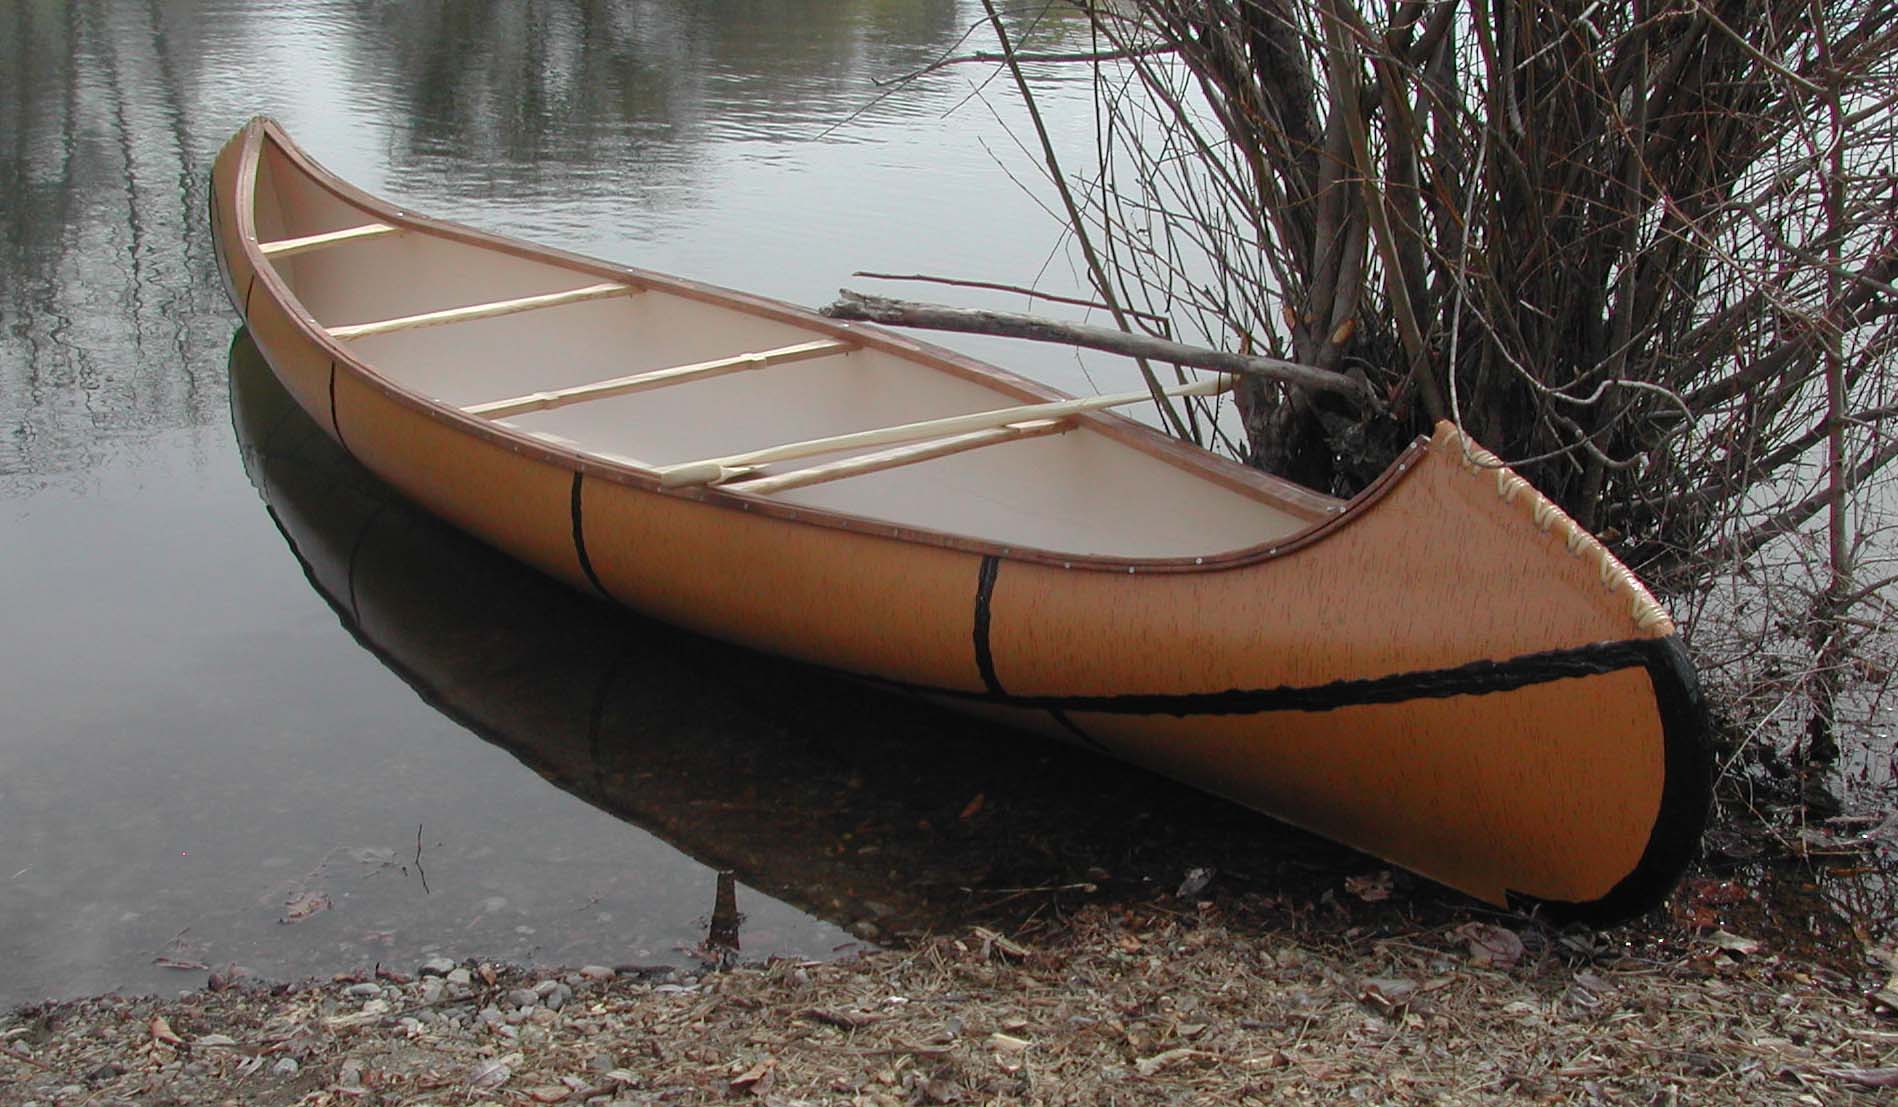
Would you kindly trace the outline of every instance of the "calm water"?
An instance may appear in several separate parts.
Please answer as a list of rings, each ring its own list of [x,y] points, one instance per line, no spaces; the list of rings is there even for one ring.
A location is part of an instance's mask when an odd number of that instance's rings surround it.
[[[551,4],[15,1],[0,10],[0,683],[0,1004],[90,991],[191,986],[229,962],[281,977],[443,954],[568,962],[680,961],[705,934],[719,869],[736,871],[745,955],[818,955],[1020,897],[1019,887],[1179,879],[1139,831],[1205,805],[1118,770],[614,614],[500,560],[410,511],[331,450],[261,371],[219,289],[202,212],[210,157],[248,116],[267,112],[342,176],[421,210],[627,262],[818,304],[861,268],[1018,280],[1040,271],[1055,291],[1073,288],[1053,223],[1034,198],[1037,172],[1001,123],[1013,93],[980,68],[943,71],[886,95],[875,85],[956,49],[981,9],[951,0],[650,0]],[[1006,350],[1008,364],[1072,389],[1131,382],[1045,350]],[[1046,79],[1045,105],[1060,128],[1087,129],[1088,87]]]

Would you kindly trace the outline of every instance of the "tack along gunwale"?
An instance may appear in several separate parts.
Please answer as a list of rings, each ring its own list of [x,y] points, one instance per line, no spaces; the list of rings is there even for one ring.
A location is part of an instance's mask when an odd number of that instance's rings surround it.
[[[373,450],[404,434],[408,482],[363,460],[426,506],[540,569],[665,621],[901,687],[1096,747],[1325,834],[1496,903],[1517,897],[1604,921],[1656,903],[1693,854],[1710,788],[1697,683],[1664,610],[1594,538],[1448,424],[1414,445],[1348,505],[1218,458],[1106,411],[1073,414],[1073,424],[1306,523],[1252,545],[1189,556],[1117,556],[1062,552],[771,500],[738,487],[663,487],[661,471],[547,443],[400,385],[324,327],[270,262],[255,222],[259,166],[267,144],[304,180],[376,223],[747,314],[885,353],[1033,404],[1066,398],[1009,372],[866,324],[846,324],[755,296],[546,249],[406,212],[324,172],[271,121],[256,119],[231,140],[213,171],[212,220],[229,291],[279,378],[347,450],[354,432]],[[535,502],[474,517],[416,475],[426,436],[461,453],[459,480],[501,471],[483,449],[515,457],[508,479],[539,488]],[[1498,565],[1538,595],[1435,616],[1445,585],[1494,601]],[[379,235],[302,227],[275,241],[278,256]],[[1410,758],[1417,758],[1442,795],[1410,797]],[[770,541],[773,556],[748,563],[730,553],[738,541]],[[693,553],[743,567],[714,584]],[[1437,532],[1427,541],[1402,528],[1404,511]],[[1340,590],[1356,556],[1376,573]],[[1402,593],[1407,571],[1434,591]],[[1567,774],[1598,777],[1580,795]],[[571,535],[562,528],[571,477]],[[1340,731],[1357,743],[1340,757]]]

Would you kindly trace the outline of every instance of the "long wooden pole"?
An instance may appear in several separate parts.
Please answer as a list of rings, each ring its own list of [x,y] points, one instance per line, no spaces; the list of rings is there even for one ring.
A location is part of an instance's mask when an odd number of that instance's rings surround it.
[[[925,462],[987,446],[1067,431],[1073,427],[1071,420],[1046,419],[1022,422],[899,446],[768,476],[743,479],[726,486],[732,490],[762,495],[797,489],[817,484],[875,473],[898,467]]]
[[[991,335],[1080,346],[1225,373],[1257,375],[1347,397],[1365,409],[1377,406],[1367,386],[1357,379],[1338,372],[1269,357],[1215,350],[1110,328],[1062,322],[1024,314],[943,306],[862,294],[845,289],[821,314],[834,318],[927,329]]]
[[[760,465],[849,449],[881,446],[1001,427],[1036,420],[1048,420],[1151,400],[1152,393],[1143,391],[1038,403],[922,421],[785,444],[716,458],[657,467],[660,484],[666,488],[715,483],[746,475]],[[1165,390],[1168,396],[1212,395],[1229,390],[1237,378],[1222,375]]]

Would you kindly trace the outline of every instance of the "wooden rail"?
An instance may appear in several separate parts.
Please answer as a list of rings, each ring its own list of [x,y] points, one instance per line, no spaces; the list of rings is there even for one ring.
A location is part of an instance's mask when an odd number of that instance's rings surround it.
[[[370,322],[329,327],[328,332],[332,338],[350,339],[382,334],[400,330],[457,323],[612,297],[639,291],[638,287],[614,282],[519,298],[453,308]]]
[[[660,387],[846,352],[855,347],[843,341],[826,339],[649,371],[560,389],[551,390],[468,406],[461,409],[468,414],[497,418],[548,409]]]
[[[398,233],[399,227],[381,223],[374,223],[360,226],[306,236],[263,243],[259,243],[259,250],[267,257],[281,257],[290,256],[343,243]]]

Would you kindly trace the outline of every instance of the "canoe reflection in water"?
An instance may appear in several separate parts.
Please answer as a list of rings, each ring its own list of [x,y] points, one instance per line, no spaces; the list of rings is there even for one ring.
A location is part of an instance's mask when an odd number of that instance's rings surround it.
[[[1265,887],[1278,873],[1335,886],[1340,874],[1372,863],[1358,855],[1152,775],[802,666],[694,636],[581,595],[437,521],[351,460],[284,392],[246,331],[231,344],[230,389],[233,417],[247,472],[308,578],[356,640],[432,706],[574,796],[649,831],[705,865],[806,912],[874,939],[977,922],[1009,924],[1077,902],[1172,890],[1188,867],[1210,866]],[[729,960],[740,944],[735,882],[719,880],[704,953]]]

